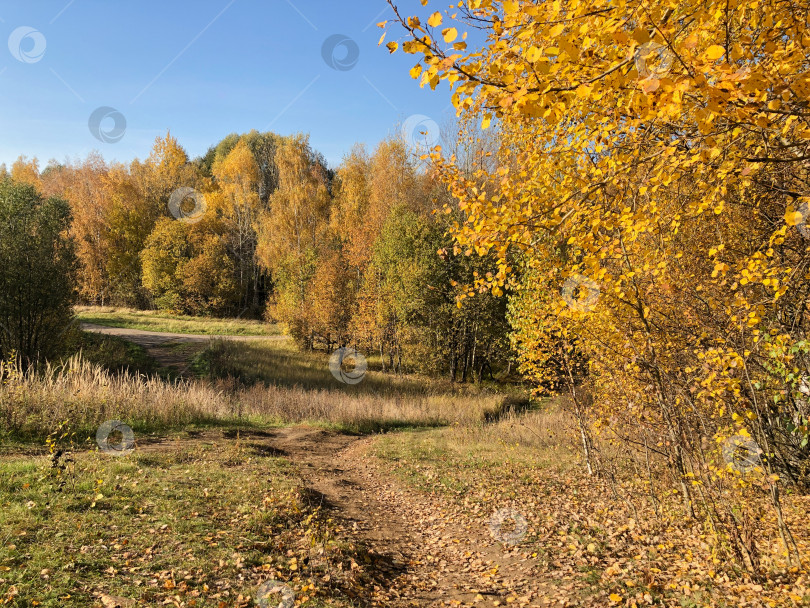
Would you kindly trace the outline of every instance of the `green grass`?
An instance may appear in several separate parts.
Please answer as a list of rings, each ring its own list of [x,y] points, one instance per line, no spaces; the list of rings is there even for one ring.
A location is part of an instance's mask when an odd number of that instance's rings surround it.
[[[171,443],[160,450],[135,450],[131,455],[114,457],[98,451],[75,452],[65,469],[53,468],[49,456],[11,455],[0,459],[0,605],[20,606],[99,606],[99,594],[131,598],[141,605],[158,606],[176,597],[190,607],[255,606],[253,599],[261,582],[271,577],[289,584],[307,607],[348,605],[332,584],[321,587],[318,581],[344,559],[345,546],[333,538],[330,525],[310,502],[293,465],[263,448],[261,433],[236,433],[210,432],[193,442]],[[316,590],[301,593],[302,585],[315,583]]]
[[[118,307],[99,307],[77,306],[75,312],[80,321],[108,326],[159,332],[186,334],[239,336],[255,335],[260,336],[279,335],[281,332],[278,326],[255,320],[230,318],[225,319],[171,314],[159,311],[143,311]]]

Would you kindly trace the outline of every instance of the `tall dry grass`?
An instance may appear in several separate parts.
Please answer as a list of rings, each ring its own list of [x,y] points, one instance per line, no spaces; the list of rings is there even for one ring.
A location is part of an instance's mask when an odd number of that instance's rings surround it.
[[[137,431],[159,431],[194,424],[241,421],[261,424],[310,422],[330,424],[350,431],[367,432],[411,426],[427,426],[458,423],[467,424],[479,421],[502,408],[504,397],[496,394],[466,395],[426,390],[421,393],[405,392],[399,394],[392,390],[366,392],[351,386],[338,385],[333,388],[306,388],[301,385],[255,385],[243,388],[228,380],[209,382],[200,380],[168,382],[160,378],[129,373],[112,373],[75,355],[60,366],[47,365],[38,371],[25,370],[12,363],[0,363],[0,436],[30,439],[44,437],[63,423],[76,432],[90,434],[105,420],[116,419],[124,421]]]
[[[126,372],[112,373],[75,355],[59,366],[47,364],[39,370],[23,369],[14,363],[0,363],[0,429],[7,435],[22,437],[40,437],[56,429],[60,423],[67,422],[69,428],[79,432],[94,429],[103,421],[111,419],[125,420],[142,429],[164,428],[228,416],[230,403],[223,391],[201,383],[180,382],[170,383],[153,376],[141,376]]]

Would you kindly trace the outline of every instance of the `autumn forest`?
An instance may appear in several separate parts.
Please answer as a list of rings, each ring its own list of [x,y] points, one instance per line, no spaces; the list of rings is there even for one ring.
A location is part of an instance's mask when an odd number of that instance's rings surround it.
[[[204,470],[206,492],[234,473],[245,494],[215,498],[246,517],[249,539],[212,509],[231,555],[202,532],[183,549],[205,546],[216,576],[188,560],[177,605],[270,605],[252,589],[268,577],[279,606],[706,606],[802,606],[810,602],[810,339],[810,30],[806,5],[788,1],[579,1],[473,0],[446,8],[424,0],[405,10],[388,0],[377,51],[412,60],[412,83],[452,102],[456,117],[435,140],[401,137],[401,124],[372,147],[358,142],[332,167],[304,133],[234,132],[192,159],[170,130],[156,139],[148,157],[119,164],[98,153],[64,163],[21,157],[0,172],[0,311],[0,415],[13,442],[47,444],[52,488],[71,477],[52,454],[68,452],[112,416],[152,449],[117,471],[98,460],[86,461],[85,498],[136,479],[151,465],[183,480],[187,456]],[[134,566],[131,555],[109,566],[129,573],[112,599],[166,600],[182,584],[173,564]],[[0,485],[0,505],[24,494],[35,504],[33,473],[18,462],[13,484]],[[275,485],[257,499],[256,461],[273,461]],[[149,318],[198,329],[149,331]],[[20,565],[20,555],[0,552],[0,594],[6,565]],[[51,339],[78,318],[85,324],[71,339]],[[20,506],[13,525],[33,526]],[[221,321],[237,324],[218,332],[205,325]],[[194,441],[220,446],[218,457]]]

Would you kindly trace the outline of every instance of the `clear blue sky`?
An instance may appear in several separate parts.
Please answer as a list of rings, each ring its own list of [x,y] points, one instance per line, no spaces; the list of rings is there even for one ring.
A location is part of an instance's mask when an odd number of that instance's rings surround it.
[[[453,116],[446,84],[432,92],[407,75],[417,58],[376,46],[382,31],[375,24],[393,15],[385,0],[21,0],[0,0],[0,30],[4,44],[0,45],[0,161],[9,164],[21,154],[38,157],[43,167],[49,159],[79,158],[96,149],[108,160],[126,161],[147,156],[156,136],[170,129],[193,158],[229,133],[268,129],[282,134],[309,132],[313,146],[325,155],[331,167],[337,165],[355,141],[372,146],[416,113],[427,116],[439,124],[447,124]],[[103,105],[114,108],[124,116],[127,126],[122,138],[114,143],[98,141],[87,126],[92,112]],[[345,70],[330,67],[322,56],[323,42],[338,33],[352,40],[335,48],[334,60],[349,62]],[[425,13],[418,0],[399,0],[402,14]],[[110,134],[116,123],[108,117],[100,127]],[[402,36],[400,29],[391,29],[385,41]],[[352,41],[357,44],[358,56],[353,64]]]

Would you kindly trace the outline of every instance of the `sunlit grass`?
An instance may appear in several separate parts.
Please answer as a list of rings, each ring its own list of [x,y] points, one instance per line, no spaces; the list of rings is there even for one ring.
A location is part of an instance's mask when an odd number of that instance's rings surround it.
[[[329,526],[308,501],[292,464],[262,449],[261,438],[242,436],[240,440],[225,440],[221,432],[194,443],[171,444],[161,451],[137,451],[119,458],[99,452],[74,452],[65,469],[51,467],[50,457],[6,456],[0,462],[0,603],[16,606],[96,606],[102,594],[156,606],[181,600],[181,605],[202,607],[251,606],[261,582],[269,578],[285,581],[302,601],[301,606],[346,606],[345,601],[330,599],[331,591],[301,593],[302,587],[323,576],[329,563],[341,560],[340,549],[330,538]]]
[[[182,315],[174,315],[159,311],[144,311],[120,307],[76,306],[75,311],[80,321],[108,326],[159,332],[206,335],[227,335],[231,336],[248,335],[279,335],[281,332],[278,326],[255,320],[230,318],[223,319]]]
[[[220,342],[216,343],[203,355],[211,374],[224,382],[247,387],[239,392],[241,405],[248,411],[274,415],[283,421],[324,423],[355,432],[369,432],[408,427],[442,426],[452,424],[482,423],[487,417],[497,416],[509,403],[525,399],[519,388],[498,391],[473,385],[459,384],[415,374],[394,375],[377,371],[371,361],[361,383],[345,385],[332,375],[329,365],[329,352],[303,352],[290,343],[266,342]]]

